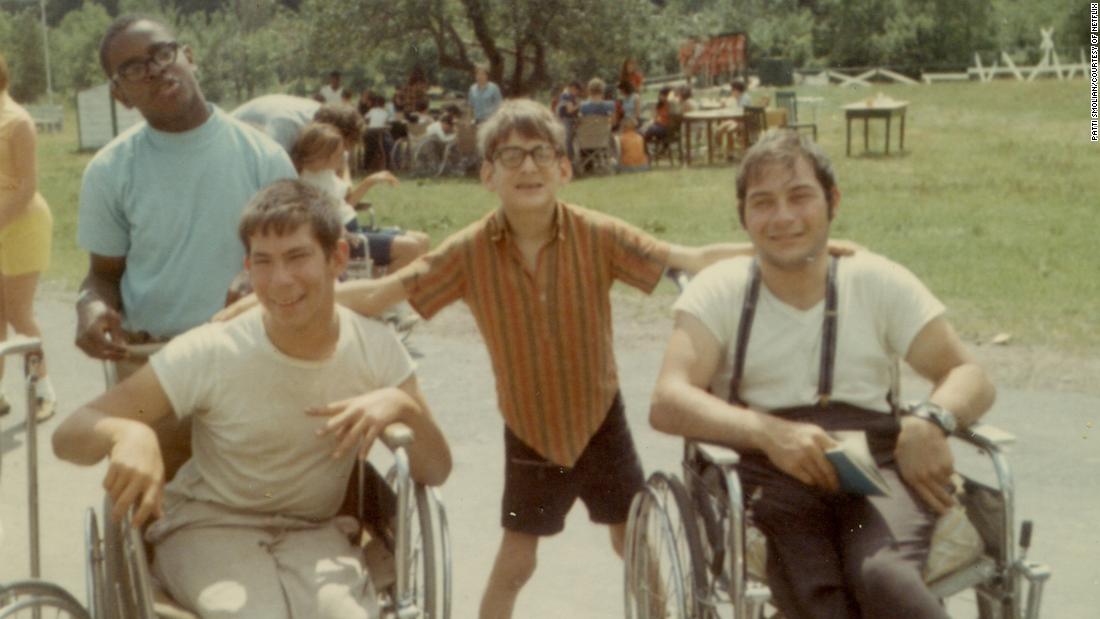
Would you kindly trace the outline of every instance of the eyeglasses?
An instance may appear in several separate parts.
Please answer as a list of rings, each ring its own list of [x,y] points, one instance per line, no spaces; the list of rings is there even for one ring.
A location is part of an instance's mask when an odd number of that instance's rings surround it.
[[[541,144],[530,149],[526,149],[516,146],[508,146],[499,148],[492,157],[507,169],[516,169],[522,166],[525,159],[529,154],[537,166],[545,168],[553,164],[559,156],[558,150],[548,144]]]
[[[180,46],[178,42],[168,42],[157,45],[146,58],[130,60],[122,64],[111,79],[117,81],[120,77],[130,82],[139,82],[147,78],[152,70],[161,70],[175,62]]]

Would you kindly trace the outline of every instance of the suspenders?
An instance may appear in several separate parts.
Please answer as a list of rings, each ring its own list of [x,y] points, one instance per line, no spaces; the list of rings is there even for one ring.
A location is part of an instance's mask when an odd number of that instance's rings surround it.
[[[822,407],[828,406],[831,394],[836,351],[837,323],[837,306],[838,302],[836,285],[837,257],[830,256],[827,274],[817,404]],[[750,280],[744,299],[736,340],[736,345],[729,391],[729,402],[745,407],[745,402],[739,397],[739,389],[743,373],[749,337],[759,296],[760,280],[760,268],[756,258],[750,264]]]

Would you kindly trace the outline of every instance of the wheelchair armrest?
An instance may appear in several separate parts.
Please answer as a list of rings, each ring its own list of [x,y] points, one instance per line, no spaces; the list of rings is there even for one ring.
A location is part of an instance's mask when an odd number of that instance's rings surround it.
[[[37,338],[31,338],[19,336],[14,338],[0,343],[0,360],[11,354],[41,353],[41,340]]]
[[[1017,438],[1012,434],[992,425],[977,422],[965,428],[961,428],[954,433],[955,436],[980,448],[992,451],[998,451],[1015,443]]]
[[[713,443],[709,443],[693,440],[688,440],[689,449],[693,450],[706,461],[717,466],[731,466],[735,465],[739,462],[740,456],[736,451],[729,447]]]
[[[382,435],[383,442],[392,450],[396,451],[398,448],[405,447],[412,443],[414,439],[414,433],[412,429],[403,423],[392,423],[385,428]]]
[[[163,341],[140,343],[123,343],[124,347],[131,358],[147,359],[160,350],[167,344]]]

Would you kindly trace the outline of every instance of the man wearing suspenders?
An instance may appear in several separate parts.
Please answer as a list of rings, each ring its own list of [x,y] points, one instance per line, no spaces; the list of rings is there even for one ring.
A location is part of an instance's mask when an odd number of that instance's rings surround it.
[[[736,186],[739,218],[757,252],[756,258],[736,258],[716,264],[697,275],[675,306],[676,320],[653,398],[651,424],[665,433],[728,444],[743,454],[739,470],[754,520],[768,538],[768,581],[779,609],[789,618],[948,617],[938,599],[924,586],[921,576],[937,514],[951,508],[953,459],[945,438],[957,427],[975,422],[993,403],[994,388],[944,317],[945,308],[910,271],[886,259],[864,251],[840,259],[829,257],[824,247],[841,199],[831,164],[819,147],[793,131],[768,134],[746,154]],[[836,443],[829,433],[838,430],[864,430],[873,458],[891,490],[886,496],[851,496],[840,491],[836,474],[824,452]],[[933,384],[926,401],[903,413],[893,405],[891,376],[899,358]]]

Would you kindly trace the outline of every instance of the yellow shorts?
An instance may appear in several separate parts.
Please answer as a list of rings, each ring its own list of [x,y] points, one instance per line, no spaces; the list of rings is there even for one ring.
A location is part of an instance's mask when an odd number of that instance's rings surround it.
[[[45,271],[49,266],[52,236],[52,216],[46,203],[37,193],[28,211],[0,231],[0,275],[7,277]]]

